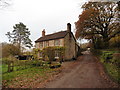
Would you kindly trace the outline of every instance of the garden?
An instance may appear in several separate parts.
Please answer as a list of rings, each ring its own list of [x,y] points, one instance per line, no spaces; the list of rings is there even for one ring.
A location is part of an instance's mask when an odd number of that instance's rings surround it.
[[[61,66],[61,62],[60,62],[62,58],[61,56],[63,55],[64,49],[63,47],[47,47],[49,48],[45,48],[44,51],[41,51],[37,49],[36,51],[36,49],[32,52],[34,58],[26,60],[20,60],[14,57],[15,56],[10,56],[6,58],[1,59],[2,63],[2,81],[3,87],[7,88],[5,87],[15,88],[15,87],[19,88],[23,87],[24,88],[28,88],[35,87],[33,86],[37,83],[40,83],[45,81],[47,80],[54,75],[59,73],[61,71],[59,67]],[[60,56],[59,60],[54,60],[54,55],[56,50],[59,50],[59,58]],[[42,52],[43,56],[43,58],[41,58],[37,57],[38,53],[39,53]],[[46,58],[47,56],[47,60]]]

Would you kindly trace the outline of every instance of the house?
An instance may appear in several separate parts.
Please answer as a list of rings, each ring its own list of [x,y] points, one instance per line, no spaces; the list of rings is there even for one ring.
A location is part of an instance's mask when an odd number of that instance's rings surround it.
[[[45,35],[45,30],[42,31],[42,37],[41,37],[35,41],[35,48],[38,49],[42,50],[44,48],[48,47],[52,47],[56,46],[65,47],[64,60],[69,60],[73,58],[76,58],[79,50],[79,46],[78,46],[75,38],[72,32],[71,31],[71,25],[69,22],[67,25],[67,30],[54,33],[53,34]],[[38,57],[42,57],[41,53],[38,53]],[[58,57],[58,54],[55,54],[55,57]]]

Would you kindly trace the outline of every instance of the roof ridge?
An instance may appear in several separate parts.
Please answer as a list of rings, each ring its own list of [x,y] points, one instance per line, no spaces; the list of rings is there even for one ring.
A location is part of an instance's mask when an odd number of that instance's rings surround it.
[[[61,31],[50,34],[48,34],[43,37],[41,37],[34,42],[38,42],[43,41],[56,39],[65,37],[68,32],[67,33],[67,29],[66,31]]]
[[[64,32],[68,31],[67,30],[65,31],[61,31],[50,34],[44,35],[47,36],[59,33]]]

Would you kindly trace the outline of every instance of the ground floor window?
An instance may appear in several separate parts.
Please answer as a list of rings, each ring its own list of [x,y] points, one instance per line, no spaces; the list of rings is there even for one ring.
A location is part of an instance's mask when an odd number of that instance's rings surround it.
[[[44,57],[43,56],[43,53],[41,51],[39,54],[40,58]]]
[[[55,51],[55,59],[59,59],[59,51]]]

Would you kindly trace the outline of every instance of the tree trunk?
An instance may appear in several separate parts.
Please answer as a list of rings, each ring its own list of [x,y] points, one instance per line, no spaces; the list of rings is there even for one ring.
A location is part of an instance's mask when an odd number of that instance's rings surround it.
[[[103,37],[103,48],[107,49],[108,47],[109,49],[109,42],[108,35],[105,34]]]

